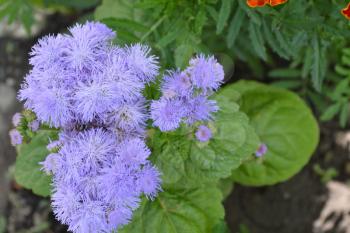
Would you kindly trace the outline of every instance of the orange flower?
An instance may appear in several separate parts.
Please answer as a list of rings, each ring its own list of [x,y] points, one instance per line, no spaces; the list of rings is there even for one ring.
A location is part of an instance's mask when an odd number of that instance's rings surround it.
[[[261,7],[270,2],[270,0],[247,0],[247,4],[248,6],[253,8],[257,7]]]
[[[346,18],[350,20],[350,3],[348,3],[347,7],[341,10],[341,12]]]
[[[282,4],[288,1],[286,0],[270,0],[269,3],[271,6],[274,6]]]
[[[258,7],[262,7],[266,5],[267,4],[271,5],[269,6],[274,6],[282,4],[288,1],[286,0],[247,0],[247,4],[248,6],[253,8]]]

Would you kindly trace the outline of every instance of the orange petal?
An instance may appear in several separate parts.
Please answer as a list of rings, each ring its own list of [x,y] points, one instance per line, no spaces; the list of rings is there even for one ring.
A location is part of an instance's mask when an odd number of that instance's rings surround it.
[[[270,0],[269,4],[272,6],[275,6],[286,3],[288,1],[286,0]]]
[[[349,3],[346,8],[342,9],[341,12],[347,19],[350,19],[350,3]]]
[[[253,8],[256,7],[261,7],[268,3],[270,1],[268,0],[247,0],[247,4],[248,6]]]

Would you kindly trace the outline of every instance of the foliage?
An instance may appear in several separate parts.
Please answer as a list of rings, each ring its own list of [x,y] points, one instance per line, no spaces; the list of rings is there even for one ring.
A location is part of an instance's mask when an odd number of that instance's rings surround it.
[[[246,6],[245,1],[217,0],[104,0],[95,12],[95,18],[116,30],[118,35],[115,44],[146,42],[157,50],[161,58],[162,68],[173,67],[183,68],[195,52],[216,53],[221,58],[228,58],[246,63],[258,78],[264,76],[266,66],[273,67],[268,73],[272,86],[246,81],[241,81],[227,85],[214,97],[220,108],[213,121],[208,125],[214,136],[207,142],[197,142],[193,131],[199,125],[189,126],[183,125],[175,131],[165,133],[150,127],[147,132],[148,145],[152,152],[150,160],[161,171],[163,192],[153,200],[144,199],[135,213],[131,223],[124,227],[121,232],[191,232],[227,233],[222,202],[232,189],[232,181],[254,186],[269,185],[286,180],[295,174],[307,163],[319,141],[319,128],[311,111],[297,95],[280,87],[301,91],[304,97],[318,96],[317,92],[325,91],[333,103],[322,115],[322,120],[328,120],[340,113],[341,124],[345,125],[348,117],[349,79],[350,54],[349,50],[343,50],[342,64],[337,66],[336,72],[347,77],[340,81],[338,75],[328,76],[331,60],[350,35],[345,29],[348,25],[338,12],[342,6],[339,1],[327,2],[320,0],[294,0],[275,8],[267,7],[252,9]],[[15,176],[18,183],[39,195],[49,196],[51,177],[41,171],[39,164],[50,152],[45,148],[50,139],[57,139],[57,131],[43,126],[36,134],[26,128],[33,116],[29,111],[18,129],[24,137],[24,144],[18,147]],[[41,1],[1,0],[0,18],[6,17],[11,23],[25,11],[29,18],[35,6],[78,8],[87,8],[95,5],[99,1],[67,1],[45,0]],[[148,100],[157,99],[159,95],[159,83],[147,87],[144,94]],[[268,152],[258,159],[254,154],[261,143],[267,144]],[[325,81],[334,82],[335,90],[321,87]],[[28,31],[33,20],[23,19]],[[288,65],[284,68],[277,63],[277,59]],[[240,232],[250,232],[243,225]]]
[[[325,183],[329,182],[330,181],[339,175],[339,173],[334,167],[326,168],[328,169],[323,169],[319,164],[315,164],[313,167],[314,172],[318,175],[320,176],[322,182]]]
[[[330,80],[330,83],[325,92],[326,96],[330,100],[331,104],[326,108],[321,116],[321,120],[326,121],[330,120],[336,116],[339,116],[339,122],[341,127],[345,127],[348,122],[349,116],[349,110],[350,88],[350,48],[342,49],[342,54],[340,64],[336,64],[335,71],[340,76],[334,76],[334,78]]]
[[[193,189],[177,190],[163,192],[154,202],[144,202],[135,214],[132,222],[124,228],[121,232],[143,232],[147,233],[156,232],[164,232],[175,233],[180,232],[203,233],[211,233],[214,227],[224,216],[224,210],[221,204],[222,198],[221,192],[213,184],[211,186]]]
[[[62,8],[67,9],[75,9],[79,10],[92,7],[97,5],[101,0],[0,0],[0,20],[6,19],[8,24],[12,24],[13,22],[17,20],[21,22],[28,33],[30,33],[32,25],[35,23],[35,18],[34,16],[35,8],[49,8],[57,10]]]
[[[5,217],[1,216],[0,217],[0,233],[5,233],[6,227],[6,221]]]
[[[343,2],[339,1],[307,0],[293,0],[276,8],[266,7],[254,9],[249,8],[244,1],[216,0],[192,1],[135,0],[131,1],[121,0],[114,1],[110,0],[104,0],[95,13],[95,18],[104,22],[118,31],[121,42],[133,43],[139,40],[146,41],[159,51],[162,57],[162,62],[167,65],[175,63],[179,67],[185,65],[193,53],[208,52],[227,55],[235,60],[241,60],[247,63],[259,78],[263,72],[262,61],[274,67],[276,55],[289,62],[291,67],[301,73],[304,79],[308,78],[315,89],[321,91],[322,84],[326,76],[329,55],[342,46],[350,35],[347,29],[348,24],[339,11],[343,6]]]
[[[312,116],[310,111],[298,97],[288,91],[251,82],[241,82],[227,86],[214,97],[220,105],[220,110],[216,117],[216,121],[210,125],[213,132],[213,137],[209,142],[201,143],[195,141],[192,129],[184,125],[174,132],[164,133],[151,128],[148,134],[148,143],[152,151],[151,161],[161,170],[163,183],[163,192],[154,200],[144,200],[140,208],[136,211],[132,222],[125,227],[121,232],[226,232],[226,228],[222,221],[224,214],[222,203],[223,199],[232,188],[229,181],[221,179],[232,175],[233,180],[244,184],[255,185],[272,184],[288,178],[296,173],[308,160],[317,142],[318,136],[317,125]],[[49,138],[54,139],[57,135],[56,131],[41,130],[26,143],[18,148],[19,153],[16,164],[16,181],[25,187],[32,189],[34,193],[45,196],[50,195],[50,177],[40,171],[39,162],[44,160],[45,156],[49,153],[45,147],[48,142]],[[268,145],[269,151],[263,158],[257,158],[253,155],[259,144],[260,140]]]
[[[18,156],[17,157],[15,167],[15,178],[18,183],[24,187],[32,190],[35,194],[43,196],[49,196],[51,188],[50,186],[51,178],[41,170],[41,166],[38,162],[42,162],[49,153],[49,151],[45,148],[49,141],[49,139],[54,140],[57,136],[57,132],[54,130],[40,130],[31,140],[28,144],[23,144],[17,147],[17,152]]]
[[[232,90],[241,92],[238,100],[241,106],[241,110],[249,116],[251,122],[260,138],[261,142],[267,145],[269,151],[263,157],[248,161],[236,170],[234,170],[232,176],[233,180],[243,184],[257,186],[274,184],[286,180],[298,172],[307,162],[318,144],[319,136],[318,125],[311,112],[302,100],[296,95],[291,92],[282,89],[271,87],[253,82],[241,81],[231,86],[226,88],[221,92],[229,92]]]

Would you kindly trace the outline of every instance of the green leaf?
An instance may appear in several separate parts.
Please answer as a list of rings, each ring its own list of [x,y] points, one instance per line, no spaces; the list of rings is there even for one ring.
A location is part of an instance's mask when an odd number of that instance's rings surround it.
[[[335,71],[339,74],[345,76],[350,76],[350,69],[348,68],[342,67],[344,66],[336,65],[335,67]]]
[[[45,0],[43,1],[45,5],[51,5],[55,4],[63,6],[70,7],[78,9],[85,9],[93,7],[99,4],[100,0]]]
[[[313,85],[316,90],[320,92],[322,87],[323,80],[325,75],[326,62],[325,61],[325,48],[321,48],[320,42],[318,37],[315,35],[312,40],[313,58],[311,74],[312,80]]]
[[[206,15],[207,13],[205,9],[206,8],[200,8],[200,9],[196,16],[195,21],[195,26],[194,28],[196,33],[200,35],[202,32],[202,30],[205,25],[207,21],[207,15]]]
[[[308,47],[306,50],[305,56],[302,69],[302,74],[300,75],[304,78],[306,78],[310,71],[312,66],[313,57],[312,56],[313,52],[312,48]]]
[[[221,220],[214,228],[212,233],[230,233],[229,227],[228,227],[227,223],[223,220]]]
[[[206,8],[207,11],[212,18],[215,22],[218,22],[218,13],[214,7],[207,5]]]
[[[209,142],[205,143],[201,143],[196,140],[194,134],[196,128],[190,129],[183,127],[179,130],[175,132],[165,134],[158,131],[153,135],[151,143],[152,153],[152,161],[160,170],[162,174],[163,187],[191,187],[201,185],[205,183],[217,181],[221,178],[229,177],[232,170],[238,167],[255,152],[259,144],[259,140],[254,130],[249,124],[249,120],[245,114],[239,111],[238,105],[233,101],[228,101],[225,93],[220,93],[215,97],[220,106],[220,110],[215,119],[215,123],[210,123],[209,126],[213,132],[213,136]]]
[[[94,15],[96,20],[101,20],[107,18],[121,18],[125,19],[134,20],[136,19],[139,13],[135,7],[134,8],[135,2],[135,0],[103,0],[101,5],[100,6],[96,8],[95,13]]]
[[[217,97],[217,98],[221,111],[216,118],[215,123],[215,128],[213,137],[208,144],[204,145],[195,141],[192,144],[189,159],[186,164],[187,169],[187,174],[193,182],[198,182],[197,176],[201,180],[216,180],[230,176],[232,170],[237,168],[254,153],[258,146],[259,142],[258,138],[253,129],[249,124],[249,120],[245,114],[239,111],[236,103],[224,99],[220,92]]]
[[[253,126],[261,141],[267,145],[269,151],[261,158],[257,158],[246,162],[232,173],[233,180],[242,184],[255,186],[270,185],[286,180],[295,174],[308,162],[318,143],[319,137],[319,131],[317,123],[311,111],[299,97],[292,92],[282,89],[247,81],[241,81],[228,87],[241,93],[240,103],[242,109],[250,118]]]
[[[153,201],[144,201],[139,209],[134,213],[132,222],[119,231],[117,232],[126,233],[154,233],[158,232],[171,233],[212,233],[213,228],[224,216],[224,209],[221,203],[222,199],[222,195],[220,191],[213,185],[204,188],[180,190],[168,191],[162,193]]]
[[[288,55],[296,56],[296,52],[298,51],[293,50],[292,46],[286,38],[284,34],[281,33],[279,29],[275,29],[274,32],[275,35],[278,42],[283,50],[287,52]]]
[[[300,82],[302,81],[296,80],[287,80],[285,81],[276,81],[271,84],[272,86],[288,89],[293,89],[300,88],[302,83]]]
[[[280,69],[275,69],[269,72],[268,75],[269,77],[274,78],[300,78],[301,74],[300,70],[299,69],[287,68],[278,68]]]
[[[322,114],[320,119],[323,121],[327,121],[332,119],[340,110],[341,104],[339,101],[338,103],[336,103],[328,107],[323,114]]]
[[[340,115],[340,123],[341,127],[345,127],[348,121],[349,111],[349,105],[348,101],[345,101],[342,106],[341,108]]]
[[[107,18],[103,19],[102,18],[101,22],[105,23],[107,26],[113,29],[118,33],[118,29],[121,28],[131,31],[143,32],[143,33],[148,31],[149,29],[147,26],[143,25],[142,24],[129,19],[108,18]]]
[[[194,49],[192,45],[184,42],[184,44],[179,45],[175,50],[175,55],[174,53],[175,59],[175,63],[176,67],[180,68],[184,68],[185,67],[192,56],[194,52]]]
[[[179,35],[183,34],[185,30],[185,26],[183,20],[179,20],[174,23],[174,24],[165,35],[161,37],[157,43],[157,46],[160,47],[164,47],[168,45],[170,43],[177,39]]]
[[[232,1],[233,0],[222,0],[221,3],[222,1],[221,7],[219,12],[218,21],[216,27],[216,34],[220,34],[223,30],[228,19],[231,11]]]
[[[267,20],[263,20],[263,31],[265,39],[267,43],[273,51],[274,51],[281,57],[287,59],[289,59],[289,54],[281,47],[279,43],[275,37],[274,34],[270,28],[271,24],[270,26],[266,21]]]
[[[230,49],[234,44],[237,37],[243,24],[243,22],[245,18],[245,14],[243,10],[239,7],[238,7],[234,16],[231,21],[228,29],[228,33],[226,38],[227,44],[227,45]]]
[[[251,22],[250,24],[249,22],[249,36],[251,40],[253,47],[254,50],[258,56],[262,59],[266,61],[267,59],[266,49],[265,47],[263,38],[259,26]]]
[[[49,142],[49,139],[53,139],[57,138],[57,131],[53,130],[40,130],[34,138],[27,144],[23,144],[18,147],[18,154],[15,165],[15,178],[19,185],[32,190],[35,194],[43,196],[49,196],[51,188],[50,185],[51,181],[51,177],[45,174],[41,169],[39,162],[44,161],[49,152],[46,148],[46,146]]]

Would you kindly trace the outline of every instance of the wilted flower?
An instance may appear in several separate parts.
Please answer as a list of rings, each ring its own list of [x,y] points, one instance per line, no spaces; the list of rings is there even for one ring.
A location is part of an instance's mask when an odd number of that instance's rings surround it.
[[[206,142],[206,141],[210,140],[211,136],[212,138],[212,133],[210,129],[206,126],[204,125],[200,125],[197,130],[195,134],[195,135],[197,139],[198,140],[202,142]]]
[[[19,131],[17,129],[14,129],[10,130],[9,134],[11,142],[12,145],[14,146],[22,144],[23,138]]]
[[[256,157],[261,157],[266,154],[268,149],[266,144],[263,143],[259,145],[259,147],[255,153]]]
[[[33,120],[32,122],[28,123],[28,127],[31,131],[35,132],[39,129],[40,125],[40,122],[37,120]]]
[[[12,118],[12,123],[14,127],[17,127],[20,123],[22,116],[21,114],[17,112],[17,113],[14,114]]]

